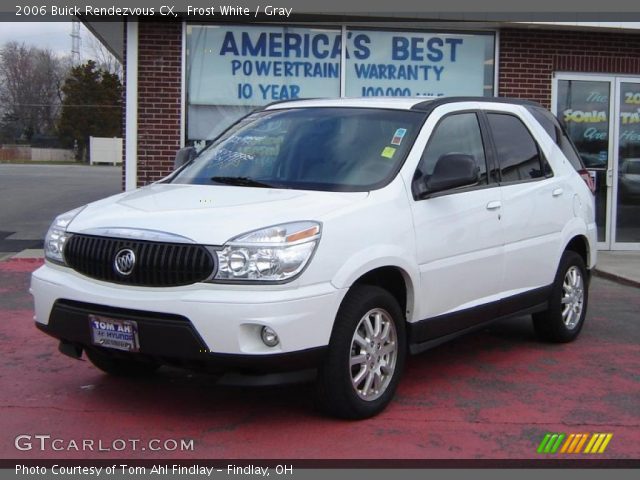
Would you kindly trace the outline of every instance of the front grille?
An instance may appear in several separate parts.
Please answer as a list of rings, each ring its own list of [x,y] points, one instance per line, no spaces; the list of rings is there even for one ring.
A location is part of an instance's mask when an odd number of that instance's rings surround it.
[[[156,242],[119,238],[112,238],[78,234],[72,236],[66,243],[64,253],[66,263],[77,272],[92,278],[108,282],[130,285],[156,287],[167,287],[187,285],[205,280],[212,275],[215,266],[213,257],[207,249],[200,245]],[[130,249],[135,255],[135,263],[130,275],[122,275],[115,269],[115,257],[124,249]]]

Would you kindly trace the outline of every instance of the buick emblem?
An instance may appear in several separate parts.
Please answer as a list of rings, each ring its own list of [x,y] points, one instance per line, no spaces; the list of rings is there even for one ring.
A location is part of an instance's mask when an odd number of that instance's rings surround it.
[[[114,267],[117,273],[123,276],[127,276],[131,274],[134,268],[136,259],[135,254],[131,249],[121,249],[116,255],[114,261]]]

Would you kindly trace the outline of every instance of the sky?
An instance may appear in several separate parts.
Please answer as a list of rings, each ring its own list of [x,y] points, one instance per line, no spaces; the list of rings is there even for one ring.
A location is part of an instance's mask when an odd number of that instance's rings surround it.
[[[52,50],[58,55],[62,56],[71,54],[71,22],[0,22],[0,46],[9,41],[23,42],[27,44],[42,48],[48,48]],[[81,60],[84,61],[92,57],[92,50],[91,45],[94,40],[93,35],[81,24]],[[640,23],[614,22],[588,22],[582,24],[593,26],[600,26],[612,28],[640,28]],[[577,25],[580,22],[556,22],[568,24]],[[541,24],[550,22],[537,22]]]
[[[51,49],[55,53],[60,56],[71,55],[71,36],[72,26],[71,22],[48,22],[4,22],[0,23],[0,47],[9,41],[15,41],[38,47]],[[93,40],[93,36],[82,24],[81,29],[81,61],[91,58],[91,43]]]

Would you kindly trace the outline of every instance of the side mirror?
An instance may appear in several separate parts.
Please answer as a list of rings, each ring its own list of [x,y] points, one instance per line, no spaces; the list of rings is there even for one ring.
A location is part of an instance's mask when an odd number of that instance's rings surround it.
[[[191,147],[184,147],[177,151],[174,162],[174,168],[173,166],[174,171],[186,164],[196,156],[196,151],[194,147],[190,146]]]
[[[474,185],[479,182],[479,169],[473,157],[466,154],[453,153],[442,155],[436,162],[432,175],[416,180],[422,185],[416,185],[417,195],[420,198],[424,198],[428,195],[451,189]]]

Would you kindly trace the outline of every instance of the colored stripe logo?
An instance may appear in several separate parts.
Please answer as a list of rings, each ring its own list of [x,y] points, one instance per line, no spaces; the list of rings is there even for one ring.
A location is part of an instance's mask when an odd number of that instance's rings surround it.
[[[569,434],[561,433],[547,433],[542,440],[537,449],[537,453],[542,454],[554,454],[558,453],[565,454],[576,454],[580,453],[589,454],[600,454],[605,451],[613,435],[612,433],[573,433]]]

